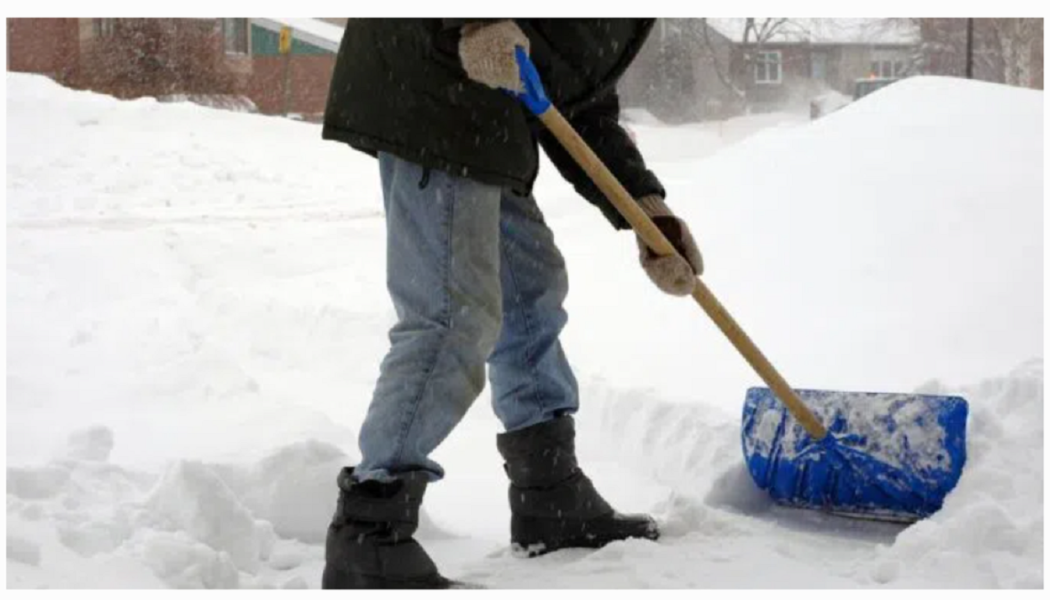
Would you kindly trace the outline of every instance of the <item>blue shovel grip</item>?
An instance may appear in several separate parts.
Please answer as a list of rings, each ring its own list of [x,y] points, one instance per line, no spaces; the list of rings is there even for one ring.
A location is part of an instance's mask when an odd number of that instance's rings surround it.
[[[534,115],[539,116],[548,110],[551,105],[535,67],[522,46],[516,46],[515,54],[519,69],[520,78],[524,88],[524,92],[512,92]]]

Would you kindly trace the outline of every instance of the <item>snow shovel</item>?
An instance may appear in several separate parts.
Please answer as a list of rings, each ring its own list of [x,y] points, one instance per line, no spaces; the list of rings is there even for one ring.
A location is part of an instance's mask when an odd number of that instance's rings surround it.
[[[699,277],[691,295],[768,386],[748,389],[743,414],[742,441],[748,469],[756,484],[780,504],[829,512],[846,516],[909,523],[926,517],[938,510],[959,479],[966,459],[965,433],[968,408],[966,401],[958,396],[793,390]],[[519,47],[516,54],[524,92],[511,92],[546,126],[653,251],[664,256],[678,252],[636,202],[548,99],[537,72],[527,54]]]

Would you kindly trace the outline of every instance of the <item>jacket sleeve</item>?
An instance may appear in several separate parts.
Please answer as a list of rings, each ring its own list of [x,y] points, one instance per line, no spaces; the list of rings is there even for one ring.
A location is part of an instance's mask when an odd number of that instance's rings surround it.
[[[619,99],[614,87],[609,89],[595,101],[565,117],[635,199],[654,194],[665,197],[665,190],[653,172],[648,170],[641,154],[628,134],[619,123]],[[538,135],[540,145],[565,180],[572,184],[577,192],[587,200],[599,208],[616,229],[630,229],[628,223],[551,133],[541,126]]]

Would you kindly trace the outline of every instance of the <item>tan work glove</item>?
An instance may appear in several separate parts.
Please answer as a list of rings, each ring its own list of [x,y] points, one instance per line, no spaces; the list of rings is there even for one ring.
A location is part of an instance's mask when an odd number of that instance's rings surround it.
[[[461,63],[469,78],[492,88],[510,90],[519,92],[523,91],[515,55],[515,46],[522,46],[527,54],[530,48],[528,38],[512,20],[505,20],[488,24],[469,24],[462,27],[458,50]]]
[[[703,260],[695,241],[686,223],[674,215],[659,195],[650,195],[637,200],[639,204],[680,255],[660,256],[653,252],[640,237],[636,237],[640,253],[640,263],[651,281],[663,292],[677,296],[690,295],[695,285],[695,278],[703,273]]]

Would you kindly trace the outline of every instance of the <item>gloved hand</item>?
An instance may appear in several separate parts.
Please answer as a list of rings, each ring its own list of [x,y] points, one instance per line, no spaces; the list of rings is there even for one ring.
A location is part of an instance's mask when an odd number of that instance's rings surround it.
[[[703,260],[695,241],[686,223],[674,215],[658,195],[650,195],[637,200],[639,204],[681,256],[659,256],[650,249],[641,238],[637,237],[641,265],[652,282],[662,291],[671,295],[682,296],[689,295],[695,287],[695,277],[703,273]]]
[[[493,88],[510,90],[517,92],[523,91],[518,65],[515,58],[515,46],[522,46],[527,54],[529,50],[529,42],[527,37],[511,19],[488,24],[469,23],[462,28],[458,49],[460,60],[469,78]]]

